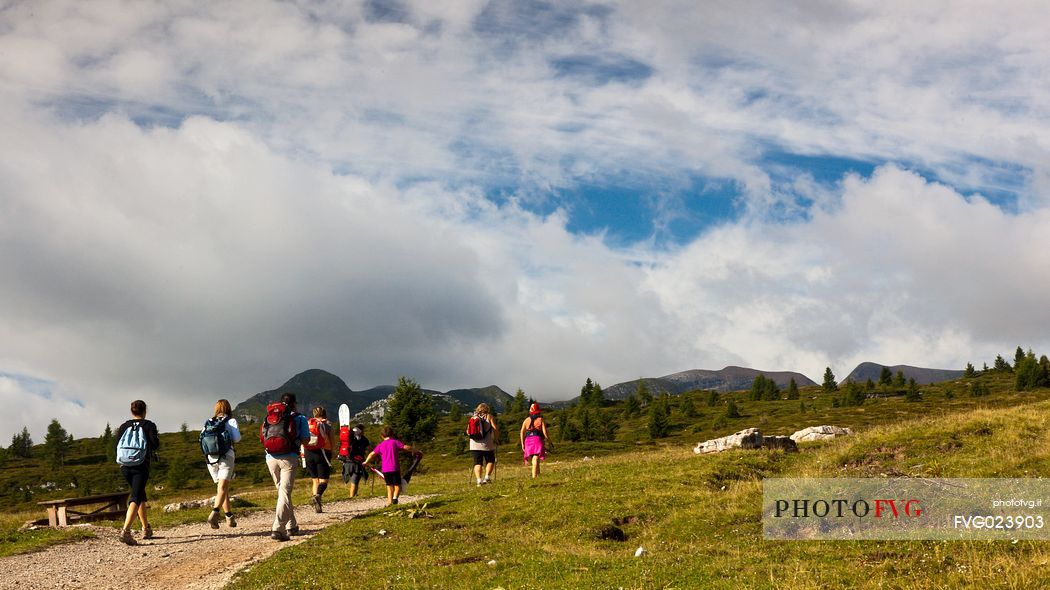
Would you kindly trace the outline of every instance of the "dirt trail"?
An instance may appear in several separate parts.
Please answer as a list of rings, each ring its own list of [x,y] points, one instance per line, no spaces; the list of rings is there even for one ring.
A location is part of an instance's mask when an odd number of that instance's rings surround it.
[[[224,587],[238,571],[268,557],[282,548],[303,542],[330,524],[344,521],[385,505],[385,496],[327,503],[322,514],[315,513],[311,506],[296,507],[296,515],[301,532],[286,543],[270,539],[273,511],[259,511],[239,516],[237,528],[227,528],[224,520],[217,531],[204,522],[154,530],[155,538],[144,542],[137,533],[138,546],[127,546],[118,541],[118,529],[94,526],[97,538],[49,548],[41,552],[0,558],[0,588],[26,590],[63,588],[148,590],[159,589],[211,590]],[[411,503],[419,497],[404,496],[401,503]]]

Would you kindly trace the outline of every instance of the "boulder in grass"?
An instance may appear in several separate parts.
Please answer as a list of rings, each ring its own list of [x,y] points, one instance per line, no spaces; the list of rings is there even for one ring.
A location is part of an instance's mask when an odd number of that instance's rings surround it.
[[[777,449],[787,452],[798,452],[798,447],[795,441],[787,436],[763,436],[762,448]]]
[[[852,431],[848,428],[844,428],[830,425],[822,425],[808,427],[791,434],[789,438],[797,443],[822,440],[851,435]]]
[[[694,448],[694,453],[702,454],[719,452],[735,448],[750,449],[762,448],[764,438],[757,428],[749,428],[728,436],[701,442]]]

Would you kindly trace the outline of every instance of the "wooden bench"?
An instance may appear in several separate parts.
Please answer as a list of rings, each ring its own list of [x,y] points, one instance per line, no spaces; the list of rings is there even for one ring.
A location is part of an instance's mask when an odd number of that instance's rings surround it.
[[[38,504],[47,508],[48,517],[46,523],[52,527],[63,527],[77,522],[113,518],[121,518],[125,516],[128,504],[128,492],[115,493],[38,502]],[[89,512],[76,511],[70,508],[90,505],[102,505],[98,508]],[[39,524],[45,524],[42,520]]]

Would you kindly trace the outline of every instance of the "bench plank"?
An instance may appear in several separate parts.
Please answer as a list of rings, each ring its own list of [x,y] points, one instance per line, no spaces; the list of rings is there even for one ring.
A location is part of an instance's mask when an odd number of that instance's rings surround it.
[[[52,527],[66,527],[72,522],[83,520],[92,520],[122,516],[126,513],[128,496],[127,492],[106,494],[37,502],[38,504],[46,507],[48,515],[47,524]],[[90,512],[83,512],[69,509],[78,506],[95,505],[100,503],[102,506]]]

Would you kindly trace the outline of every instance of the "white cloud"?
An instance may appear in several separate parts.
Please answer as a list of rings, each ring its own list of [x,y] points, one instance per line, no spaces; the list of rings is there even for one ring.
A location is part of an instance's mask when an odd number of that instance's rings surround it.
[[[404,3],[378,15],[367,7],[277,2],[81,3],[58,1],[7,3],[0,17],[0,276],[0,370],[45,378],[89,406],[72,431],[91,436],[124,415],[129,400],[142,397],[163,429],[198,420],[218,396],[235,398],[271,387],[304,368],[327,367],[360,389],[410,373],[432,388],[496,384],[544,399],[569,398],[587,375],[609,384],[622,379],[734,363],[769,369],[799,369],[816,379],[830,362],[842,375],[861,360],[952,367],[1027,345],[1047,348],[1047,181],[1048,106],[1046,17],[1036,5],[970,6],[964,14],[954,3],[806,4],[610,4],[498,2]],[[678,188],[699,174],[744,186],[743,216],[669,252],[643,242],[623,249],[567,231],[570,209],[537,216],[527,205],[552,204],[552,189],[627,179],[652,189],[658,224],[680,218]],[[847,178],[835,186],[764,162],[769,151],[911,163],[927,176],[884,165],[871,179]],[[1020,193],[1016,214],[925,179],[933,176],[966,190],[1002,188]],[[764,212],[800,194],[816,203],[791,225],[770,223]],[[33,416],[76,415],[60,401],[29,400]],[[494,187],[515,195],[501,206],[483,196]]]

